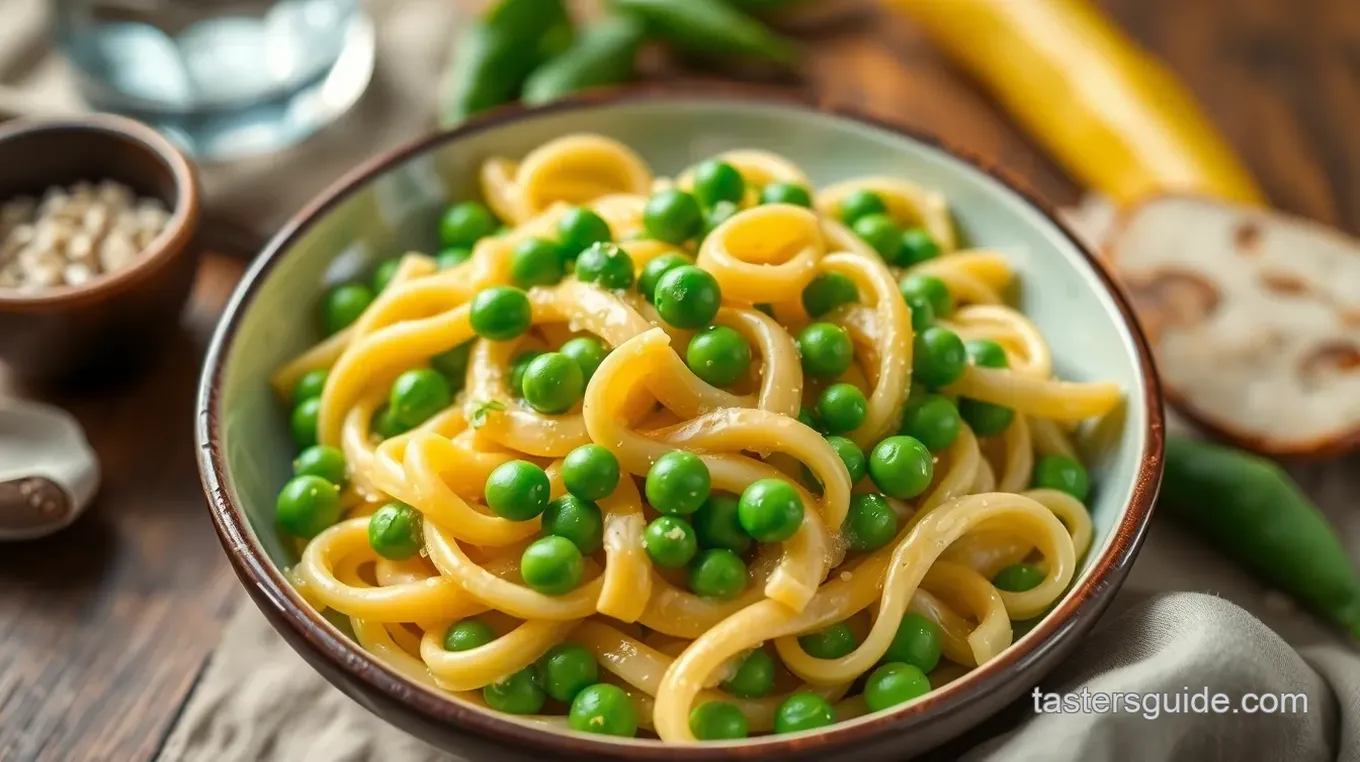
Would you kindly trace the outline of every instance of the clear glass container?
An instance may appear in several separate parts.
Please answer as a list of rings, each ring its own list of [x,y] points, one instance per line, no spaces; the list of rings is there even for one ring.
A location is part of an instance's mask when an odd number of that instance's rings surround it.
[[[294,144],[341,115],[363,94],[373,70],[374,40],[373,24],[357,0],[56,0],[55,39],[73,63],[82,94],[95,109],[125,114],[157,127],[201,160],[225,160],[274,151]]]

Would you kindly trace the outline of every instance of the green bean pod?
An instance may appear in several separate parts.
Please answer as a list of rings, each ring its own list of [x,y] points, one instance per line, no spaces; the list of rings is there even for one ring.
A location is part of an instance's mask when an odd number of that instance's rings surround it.
[[[1281,468],[1269,460],[1234,449],[1172,436],[1166,443],[1165,469],[1158,507],[1189,526],[1269,584],[1290,595],[1316,613],[1342,627],[1354,637],[1360,638],[1360,580],[1332,526]]]
[[[459,37],[450,66],[447,92],[440,109],[440,126],[451,126],[478,112],[515,100],[530,73],[544,61],[561,53],[571,44],[573,33],[571,23],[562,0],[500,0]]]
[[[635,14],[646,22],[648,31],[662,37],[679,49],[701,55],[745,55],[759,57],[790,67],[797,61],[797,49],[793,42],[775,33],[750,16],[720,0],[612,0],[612,6],[623,12]]]
[[[535,105],[546,103],[589,88],[621,83],[631,78],[634,72],[636,54],[645,33],[644,23],[631,16],[619,15],[608,17],[586,28],[566,52],[535,70],[524,85],[522,99],[526,104]]]

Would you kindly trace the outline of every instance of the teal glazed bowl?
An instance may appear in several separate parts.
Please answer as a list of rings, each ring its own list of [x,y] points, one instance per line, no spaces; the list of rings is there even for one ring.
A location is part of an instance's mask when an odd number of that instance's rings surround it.
[[[1033,687],[1076,646],[1110,602],[1128,572],[1147,528],[1162,469],[1162,403],[1150,355],[1127,300],[1105,267],[1044,208],[997,175],[928,138],[858,116],[829,112],[780,96],[746,90],[689,92],[642,89],[592,95],[539,109],[501,111],[450,132],[429,136],[360,166],[312,203],[269,243],[233,295],[208,354],[198,397],[197,439],[203,484],[223,546],[248,592],[284,638],[336,686],[375,714],[436,746],[472,759],[722,760],[727,759],[902,759],[959,736]],[[1115,380],[1126,393],[1118,418],[1101,426],[1103,446],[1092,465],[1094,541],[1071,587],[1050,613],[997,658],[916,702],[810,733],[689,746],[565,733],[534,727],[419,686],[372,657],[353,640],[343,618],[319,615],[291,588],[282,571],[297,560],[273,521],[275,495],[289,476],[293,451],[286,414],[266,383],[271,372],[321,338],[315,330],[318,302],[325,286],[364,272],[380,259],[409,250],[434,250],[439,212],[449,202],[476,197],[479,162],[493,155],[517,157],[549,139],[584,130],[623,140],[664,176],[727,148],[760,147],[785,155],[802,166],[817,185],[864,174],[902,176],[946,194],[964,241],[1004,251],[1019,274],[1018,302],[1051,342],[1057,374],[1068,380]]]

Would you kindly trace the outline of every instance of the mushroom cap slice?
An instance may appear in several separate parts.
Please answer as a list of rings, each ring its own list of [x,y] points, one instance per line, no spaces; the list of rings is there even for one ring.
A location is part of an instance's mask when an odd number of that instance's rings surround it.
[[[1318,455],[1350,449],[1360,441],[1360,243],[1323,226],[1266,210],[1187,196],[1162,196],[1126,211],[1108,242],[1107,253],[1126,286],[1153,347],[1167,399],[1197,423],[1251,450],[1274,455]]]

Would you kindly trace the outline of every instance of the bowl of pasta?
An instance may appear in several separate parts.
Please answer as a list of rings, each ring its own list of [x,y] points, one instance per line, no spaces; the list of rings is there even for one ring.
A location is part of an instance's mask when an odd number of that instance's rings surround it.
[[[1042,207],[993,174],[928,139],[868,120],[765,95],[633,90],[495,114],[404,147],[352,171],[275,236],[227,306],[206,362],[199,398],[200,466],[214,521],[238,576],[279,632],[316,669],[371,711],[433,744],[472,758],[711,760],[726,758],[900,759],[957,737],[1035,685],[1095,622],[1124,578],[1146,530],[1162,467],[1162,405],[1146,344],[1112,276]]]

